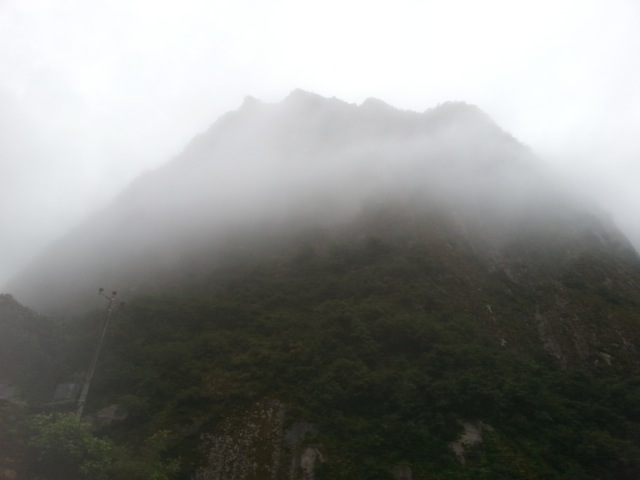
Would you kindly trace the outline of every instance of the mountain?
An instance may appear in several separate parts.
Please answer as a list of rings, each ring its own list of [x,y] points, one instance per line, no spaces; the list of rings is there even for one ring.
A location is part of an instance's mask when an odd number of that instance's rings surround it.
[[[269,230],[302,230],[304,226],[320,227],[348,221],[371,201],[382,202],[389,197],[402,201],[441,204],[444,211],[456,214],[463,224],[482,222],[498,236],[521,221],[553,215],[552,221],[564,223],[563,215],[574,218],[571,208],[546,176],[544,168],[528,150],[494,124],[479,108],[461,103],[446,103],[424,113],[401,111],[372,98],[359,106],[301,91],[294,91],[281,103],[269,105],[248,97],[239,110],[223,116],[207,131],[194,139],[181,154],[165,165],[138,178],[108,207],[62,238],[8,285],[8,290],[23,303],[44,313],[68,312],[71,306],[91,306],[96,287],[112,285],[120,291],[147,291],[172,285],[176,270],[184,274],[184,262],[201,262],[192,252],[211,251],[213,244],[233,242],[232,236],[244,238]],[[613,235],[624,243],[617,231]]]
[[[297,90],[279,103],[269,105],[248,97],[239,109],[222,117],[166,165],[137,179],[109,206],[54,244],[9,286],[19,302],[60,318],[49,332],[39,323],[45,320],[7,296],[0,305],[7,312],[4,329],[15,338],[26,338],[24,352],[36,352],[45,337],[56,363],[56,382],[79,378],[89,362],[104,311],[96,287],[116,288],[127,307],[114,310],[86,410],[98,436],[137,454],[130,458],[103,458],[112,478],[196,478],[203,480],[313,479],[636,478],[640,467],[640,257],[604,213],[567,193],[537,157],[475,106],[449,102],[422,113],[398,110],[374,98],[355,105]],[[41,476],[44,469],[36,442],[33,462]],[[67,453],[57,450],[54,465]]]

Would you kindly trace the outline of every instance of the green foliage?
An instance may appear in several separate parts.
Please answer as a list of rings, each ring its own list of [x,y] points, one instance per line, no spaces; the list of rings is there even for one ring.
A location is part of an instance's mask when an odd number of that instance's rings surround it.
[[[162,454],[168,447],[170,439],[170,435],[168,431],[163,430],[155,433],[144,441],[142,445],[132,454],[129,448],[125,447],[119,447],[116,451],[114,463],[111,470],[111,478],[126,480],[168,480],[174,478],[179,469],[179,461],[176,459],[165,461]]]
[[[30,401],[44,401],[55,384],[55,380],[64,370],[61,360],[60,349],[60,330],[57,324],[33,312],[16,302],[11,295],[0,294],[0,382],[6,382],[19,387],[24,397]]]
[[[469,251],[435,247],[397,235],[364,235],[314,248],[308,245],[294,254],[235,258],[208,279],[169,294],[131,299],[125,311],[114,314],[87,406],[88,413],[114,403],[128,413],[125,421],[103,428],[98,435],[75,432],[85,427],[62,416],[33,428],[41,433],[30,443],[43,451],[38,466],[56,456],[77,476],[91,467],[97,479],[107,471],[112,478],[187,478],[201,463],[199,435],[267,397],[285,402],[296,417],[318,426],[315,439],[328,460],[318,468],[318,478],[341,479],[391,478],[394,465],[410,465],[416,479],[457,479],[498,478],[513,479],[614,478],[637,467],[640,456],[640,381],[631,356],[620,356],[620,366],[605,371],[568,355],[563,367],[542,348],[537,317],[544,314],[553,319],[554,339],[567,342],[568,306],[591,329],[600,315],[623,315],[632,333],[640,318],[630,301],[611,301],[609,286],[595,285],[582,266],[549,265],[562,281],[518,282],[515,273],[489,268]],[[70,371],[81,370],[90,357],[96,323],[88,316],[60,334]],[[461,434],[463,421],[484,422],[483,444],[468,452],[469,462],[462,469],[448,445]],[[52,450],[55,430],[69,437]],[[103,451],[91,445],[109,445]]]
[[[9,479],[9,475],[6,470],[14,470],[15,466],[20,465],[20,459],[24,458],[27,450],[26,440],[28,436],[27,417],[27,407],[23,404],[18,404],[0,401],[0,466],[5,468],[5,474]]]
[[[29,440],[29,444],[33,449],[34,460],[32,467],[37,478],[54,480],[74,478],[83,479],[106,479],[112,462],[111,453],[113,447],[110,441],[95,437],[89,430],[88,424],[80,421],[72,415],[66,414],[40,414],[31,418],[29,422],[32,433]]]
[[[127,312],[115,318],[96,386],[104,402],[123,404],[129,412],[128,425],[139,428],[186,428],[196,419],[204,425],[214,425],[231,412],[267,396],[278,398],[295,407],[305,419],[319,426],[319,441],[334,460],[321,468],[319,478],[385,478],[393,465],[404,462],[425,478],[532,478],[532,471],[549,478],[561,478],[566,469],[606,478],[609,472],[624,471],[638,452],[634,436],[639,430],[634,401],[638,384],[628,390],[617,381],[560,370],[524,341],[522,349],[506,348],[499,341],[500,334],[485,313],[489,301],[497,311],[534,311],[536,298],[528,292],[513,301],[503,293],[519,289],[504,276],[487,275],[483,290],[494,297],[478,300],[460,293],[469,290],[459,278],[429,276],[439,270],[436,261],[422,251],[370,238],[359,244],[334,245],[321,260],[309,249],[287,263],[245,262],[241,268],[227,267],[211,288],[171,296],[139,298],[130,303]],[[461,471],[448,446],[461,432],[460,419],[482,420],[494,428],[493,438],[477,453],[477,462]],[[184,448],[174,447],[172,455],[184,457],[183,468],[199,464],[185,435]],[[441,300],[448,295],[461,301]]]
[[[119,445],[108,439],[98,437],[92,432],[88,423],[79,420],[69,414],[37,414],[28,419],[29,430],[28,444],[31,449],[30,474],[33,478],[45,480],[75,479],[154,480],[168,480],[174,477],[179,467],[178,459],[164,460],[163,453],[168,447],[170,436],[169,431],[159,431],[147,438],[137,447],[123,444]]]

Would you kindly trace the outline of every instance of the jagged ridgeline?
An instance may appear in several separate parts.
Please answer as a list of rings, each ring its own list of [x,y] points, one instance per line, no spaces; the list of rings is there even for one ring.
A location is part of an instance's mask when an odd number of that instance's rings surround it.
[[[510,222],[536,216],[537,220],[559,209],[568,214],[568,205],[558,205],[552,186],[530,152],[504,132],[476,107],[460,103],[445,104],[421,114],[394,109],[377,100],[369,100],[358,106],[296,90],[279,104],[264,104],[248,97],[240,109],[223,116],[206,132],[195,138],[177,158],[132,182],[111,205],[62,238],[7,287],[19,301],[44,313],[56,313],[86,305],[96,285],[116,285],[121,293],[168,287],[195,273],[186,263],[218,262],[215,248],[242,247],[246,241],[264,244],[263,236],[285,236],[312,228],[335,228],[341,224],[351,223],[366,207],[395,202],[399,208],[428,206],[460,220],[461,236],[470,221],[482,223],[500,219]],[[491,223],[486,229],[488,234],[498,226]]]
[[[297,91],[276,105],[248,98],[239,110],[225,115],[167,165],[134,181],[110,206],[59,241],[10,285],[17,299],[38,311],[58,314],[76,312],[74,319],[59,322],[49,341],[65,354],[56,369],[59,384],[79,374],[90,360],[90,328],[104,312],[80,316],[100,285],[117,288],[127,307],[114,313],[85,412],[118,411],[96,434],[138,452],[158,430],[171,432],[159,457],[178,477],[205,480],[322,479],[470,479],[475,478],[636,479],[640,466],[640,258],[606,216],[563,191],[536,157],[475,107],[453,102],[422,113],[397,110],[375,99],[358,106]],[[123,470],[112,470],[111,478],[124,478]],[[5,299],[14,311],[22,311],[12,299]]]

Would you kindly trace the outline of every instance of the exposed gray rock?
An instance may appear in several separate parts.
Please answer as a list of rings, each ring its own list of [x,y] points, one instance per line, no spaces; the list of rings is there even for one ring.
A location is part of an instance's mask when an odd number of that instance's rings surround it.
[[[398,464],[393,468],[392,473],[396,480],[413,480],[413,473],[411,467],[407,465],[403,464]]]
[[[463,423],[464,431],[458,439],[450,444],[450,446],[462,466],[466,465],[468,461],[468,454],[482,444],[483,440],[482,436],[483,430],[490,429],[490,427],[481,422],[471,422],[467,421]]]
[[[289,429],[285,429],[285,405],[276,400],[266,400],[257,403],[249,409],[239,412],[228,418],[213,432],[203,436],[203,444],[207,454],[207,464],[197,471],[195,479],[203,480],[314,480],[317,463],[324,461],[319,446],[307,444],[308,438],[315,433],[315,428],[312,424],[304,422],[294,423]]]

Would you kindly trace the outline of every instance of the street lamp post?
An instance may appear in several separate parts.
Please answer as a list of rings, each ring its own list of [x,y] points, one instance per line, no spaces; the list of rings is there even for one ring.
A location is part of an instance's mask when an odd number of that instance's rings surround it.
[[[94,354],[88,371],[84,381],[82,391],[79,398],[76,414],[76,418],[79,419],[82,417],[86,399],[91,383],[106,333],[117,292],[114,290],[110,296],[105,294],[103,288],[99,288],[99,295],[105,297],[108,301],[104,324],[98,345]]]

